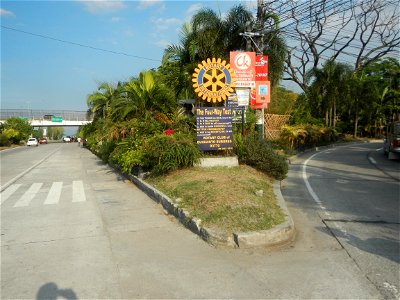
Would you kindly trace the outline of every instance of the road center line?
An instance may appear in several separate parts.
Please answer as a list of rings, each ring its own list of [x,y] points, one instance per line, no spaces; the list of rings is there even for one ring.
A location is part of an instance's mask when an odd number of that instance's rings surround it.
[[[57,149],[46,156],[41,160],[26,170],[22,172],[9,181],[5,184],[0,187],[0,193],[17,180],[26,174],[39,165],[52,155],[59,150],[62,146],[61,146],[57,148]]]

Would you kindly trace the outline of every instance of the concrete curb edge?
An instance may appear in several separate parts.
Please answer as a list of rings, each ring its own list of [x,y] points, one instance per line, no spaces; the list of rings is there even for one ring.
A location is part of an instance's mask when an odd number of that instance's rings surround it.
[[[285,221],[282,223],[268,230],[248,232],[242,232],[230,234],[203,226],[202,227],[201,220],[190,216],[189,212],[181,208],[167,196],[150,185],[138,177],[133,175],[122,174],[126,177],[157,203],[161,204],[168,213],[176,217],[180,222],[183,225],[208,243],[216,247],[239,248],[247,249],[250,248],[267,248],[287,244],[293,241],[295,236],[295,230],[294,223],[280,190],[280,181],[275,181],[273,188],[275,194],[279,205],[285,215]],[[121,169],[114,165],[109,164],[112,168],[121,173]]]

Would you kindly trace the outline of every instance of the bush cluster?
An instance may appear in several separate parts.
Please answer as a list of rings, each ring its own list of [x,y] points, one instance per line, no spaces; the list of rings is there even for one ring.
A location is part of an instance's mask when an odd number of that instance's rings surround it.
[[[294,126],[284,125],[281,130],[280,140],[282,147],[291,150],[302,150],[313,147],[326,145],[337,141],[339,137],[338,133],[335,129],[331,128],[323,127],[315,125],[298,125]]]
[[[22,141],[27,140],[32,133],[33,135],[33,127],[25,120],[15,117],[8,119],[5,123],[0,126],[0,146],[9,146],[12,144],[18,144]]]
[[[244,163],[253,167],[269,175],[278,180],[282,180],[286,177],[288,170],[288,164],[285,156],[278,154],[274,149],[272,144],[266,140],[260,138],[256,135],[249,136],[245,136],[245,138],[237,138],[235,141],[235,150],[241,163]]]

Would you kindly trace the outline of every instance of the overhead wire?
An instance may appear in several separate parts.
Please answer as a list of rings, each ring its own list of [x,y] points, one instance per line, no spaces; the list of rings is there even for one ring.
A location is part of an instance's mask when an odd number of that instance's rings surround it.
[[[106,49],[88,45],[84,44],[56,38],[42,34],[35,33],[18,29],[12,27],[1,25],[1,28],[17,32],[34,36],[59,42],[60,42],[73,45],[91,49],[94,50],[101,51],[109,53],[131,57],[138,59],[140,59],[152,61],[161,62],[161,60],[131,54],[123,52]]]

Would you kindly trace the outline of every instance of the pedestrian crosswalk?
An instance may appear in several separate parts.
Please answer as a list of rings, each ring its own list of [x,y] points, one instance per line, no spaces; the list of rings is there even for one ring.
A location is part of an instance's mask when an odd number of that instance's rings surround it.
[[[17,208],[30,206],[34,202],[35,204],[39,203],[45,205],[55,205],[61,202],[70,202],[74,203],[83,202],[87,202],[83,180],[75,180],[71,182],[60,182],[60,181],[49,183],[43,183],[41,182],[29,184],[24,184],[18,183],[10,185],[7,189],[0,193],[0,205],[6,205]]]

